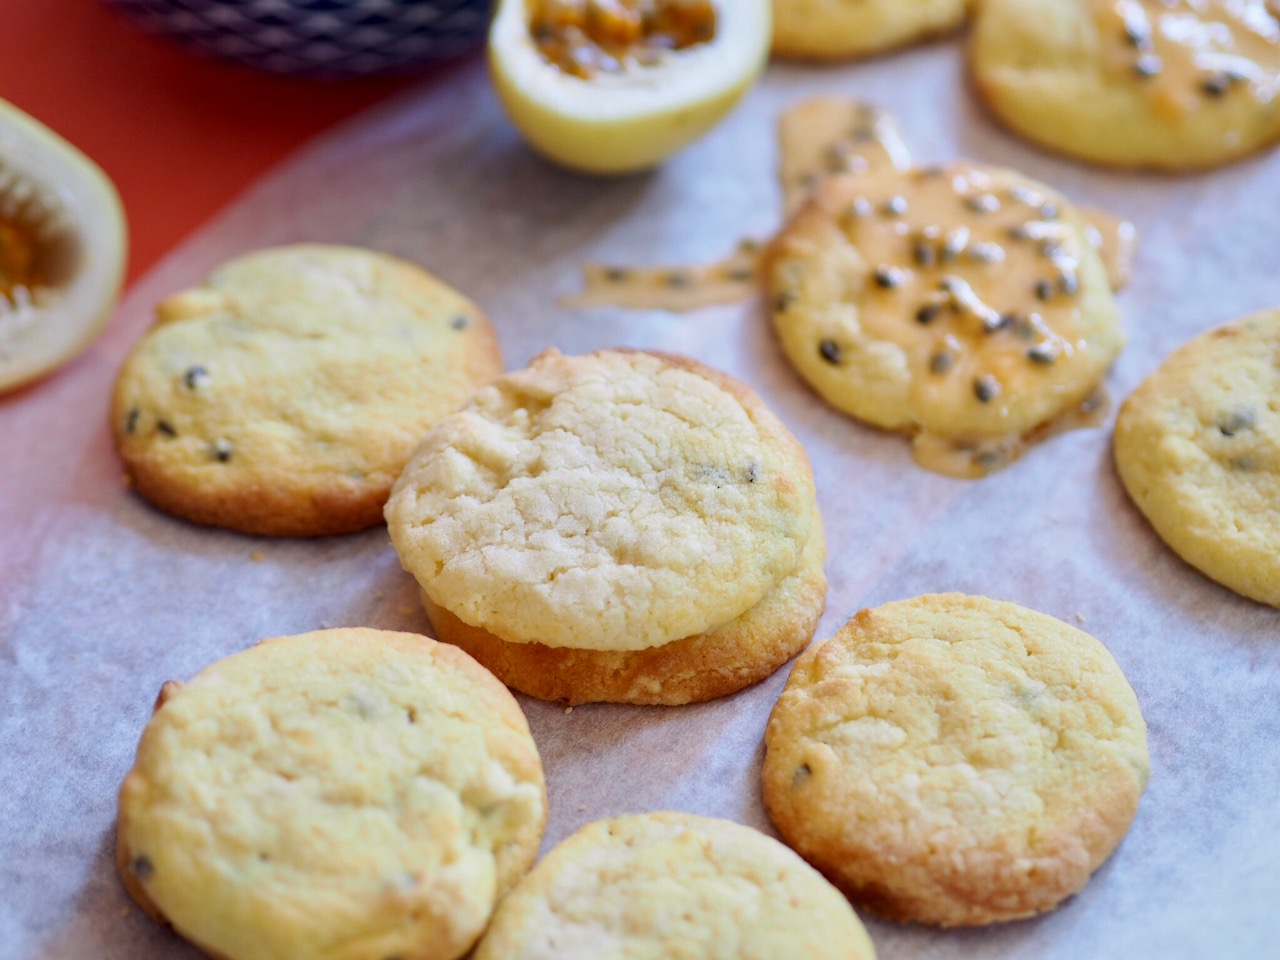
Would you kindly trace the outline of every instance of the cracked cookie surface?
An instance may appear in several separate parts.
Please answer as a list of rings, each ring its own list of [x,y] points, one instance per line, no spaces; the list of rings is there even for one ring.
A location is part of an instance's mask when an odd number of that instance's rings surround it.
[[[608,651],[644,650],[704,632],[739,617],[796,570],[816,519],[816,499],[808,459],[797,441],[748,387],[688,358],[614,349],[574,358],[551,350],[540,355],[524,370],[502,376],[428,434],[397,484],[386,510],[389,530],[402,564],[435,605],[507,642]]]
[[[508,691],[461,650],[417,635],[362,629],[340,629],[272,639],[213,664],[187,683],[166,683],[121,790],[116,863],[128,892],[149,912],[212,955],[229,960],[453,960],[466,952],[483,931],[496,901],[530,867],[537,853],[548,812],[541,765],[523,713]]]
[[[590,823],[552,850],[501,904],[474,960],[667,960],[672,957],[705,960],[772,960],[785,957],[812,960],[874,960],[875,952],[866,931],[842,895],[794,853],[775,840],[740,824],[681,813],[664,812],[620,817]]]
[[[1135,695],[1110,653],[1094,638],[1047,615],[982,597],[949,594],[923,596],[861,611],[831,639],[810,649],[797,663],[767,725],[763,781],[766,807],[784,839],[857,903],[895,919],[956,927],[1020,918],[1048,910],[1080,888],[1123,838],[1134,816],[1149,773],[1146,730]]]
[[[1189,564],[1235,592],[1273,606],[1280,606],[1280,311],[1266,311],[1203,333],[1179,348],[1123,402],[1113,435],[1116,466],[1127,492],[1161,538]]]
[[[393,482],[424,432],[502,370],[493,328],[474,304],[413,264],[381,253],[349,247],[301,245],[260,250],[228,262],[202,286],[176,294],[158,305],[156,323],[137,344],[118,376],[111,415],[116,447],[138,492],[161,509],[194,522],[265,535],[314,536],[348,532],[378,524]]]

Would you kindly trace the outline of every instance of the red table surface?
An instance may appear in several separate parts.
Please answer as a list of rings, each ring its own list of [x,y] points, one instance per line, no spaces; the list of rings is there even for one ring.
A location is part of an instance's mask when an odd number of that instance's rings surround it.
[[[104,168],[120,190],[130,227],[129,280],[137,277],[172,247],[303,141],[402,86],[405,80],[389,78],[328,82],[279,77],[199,57],[140,31],[98,0],[5,0],[0,37],[0,96],[39,119],[85,152]]]

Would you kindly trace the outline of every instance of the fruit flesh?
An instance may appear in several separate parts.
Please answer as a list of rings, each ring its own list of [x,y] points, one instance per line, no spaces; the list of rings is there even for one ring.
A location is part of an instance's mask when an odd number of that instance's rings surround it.
[[[600,73],[619,73],[660,63],[671,52],[709,42],[716,36],[717,12],[710,0],[542,0],[532,7],[529,30],[543,58],[566,74],[589,80]]]

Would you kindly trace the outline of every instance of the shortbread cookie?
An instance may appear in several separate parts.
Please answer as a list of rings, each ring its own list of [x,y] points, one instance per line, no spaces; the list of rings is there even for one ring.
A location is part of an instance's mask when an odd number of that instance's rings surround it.
[[[1181,557],[1204,574],[1242,595],[1280,607],[1280,310],[1256,314],[1198,336],[1172,354],[1120,407],[1114,438],[1115,461],[1126,490],[1163,540]]]
[[[827,586],[823,565],[826,553],[821,523],[816,522],[797,569],[739,617],[703,633],[642,650],[630,651],[552,647],[537,643],[509,643],[480,628],[469,625],[422,594],[423,602],[438,638],[462,647],[510,687],[538,698],[572,703],[599,702],[676,705],[699,702],[723,696],[765,679],[810,643],[825,606]]]
[[[969,55],[971,72],[978,91],[995,115],[1015,131],[1052,150],[1110,166],[1179,170],[1209,167],[1236,159],[1280,139],[1280,6],[1272,0],[987,0],[977,5]]]
[[[1077,211],[1053,190],[1009,171],[960,164],[903,171],[885,168],[860,176],[839,176],[823,181],[774,242],[765,272],[775,328],[786,356],[804,379],[831,405],[871,424],[914,435],[917,460],[924,466],[957,476],[980,476],[1015,460],[1026,444],[1096,403],[1096,391],[1124,341],[1108,278]]]
[[[784,839],[856,902],[894,919],[950,926],[1015,919],[1046,911],[1080,889],[1123,838],[1135,814],[1150,771],[1145,726],[1133,691],[1109,651],[1089,635],[1046,615],[986,598],[954,594],[924,596],[861,611],[831,639],[810,649],[797,663],[767,725],[763,781],[766,807]]]
[[[484,930],[495,903],[534,862],[548,811],[540,762],[524,716],[509,692],[464,652],[422,636],[362,629],[340,629],[269,640],[208,667],[188,684],[166,683],[121,790],[116,860],[126,888],[145,910],[215,957],[233,960],[450,960],[464,954]]]
[[[389,256],[356,248],[309,245],[262,250],[232,261],[216,271],[205,285],[176,295],[158,305],[156,324],[138,344],[119,375],[111,413],[116,445],[137,491],[160,508],[189,520],[256,534],[306,536],[348,532],[377,524],[392,484],[424,432],[502,369],[493,329],[475,305],[416,266]]]
[[[553,849],[501,904],[474,960],[671,960],[781,960],[874,960],[875,950],[865,930],[845,899],[813,869],[780,843],[752,829],[729,821],[669,812],[617,817],[590,823]]]
[[[958,29],[965,19],[968,0],[800,0],[773,0],[773,52],[776,56],[821,59],[838,59],[868,56]]]
[[[398,482],[387,507],[388,528],[403,565],[418,581],[433,604],[507,642],[601,651],[645,650],[715,629],[741,616],[796,571],[816,520],[816,501],[808,459],[799,444],[747,386],[688,359],[633,351],[604,351],[577,358],[552,351],[539,355],[527,369],[501,377],[428,434]]]

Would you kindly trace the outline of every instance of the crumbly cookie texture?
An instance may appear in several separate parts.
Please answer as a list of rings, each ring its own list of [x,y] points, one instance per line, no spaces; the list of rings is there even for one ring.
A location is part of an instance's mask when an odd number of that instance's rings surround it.
[[[830,60],[869,56],[958,29],[966,17],[967,0],[915,0],[905,3],[900,0],[773,0],[774,27],[772,49],[776,56]]]
[[[992,112],[1012,129],[1045,147],[1082,159],[1112,166],[1183,170],[1214,166],[1246,155],[1280,138],[1280,8],[1269,0],[986,0],[976,7],[969,51],[970,69],[975,86]]]
[[[493,328],[474,304],[413,264],[379,253],[349,247],[302,245],[257,251],[225,264],[201,287],[179,293],[158,305],[156,325],[137,344],[117,380],[111,416],[116,445],[134,487],[154,505],[185,519],[255,534],[309,536],[347,532],[378,524],[391,486],[424,432],[502,370]]]
[[[1134,817],[1150,771],[1145,726],[1133,691],[1110,653],[1091,636],[1043,614],[985,598],[951,594],[920,597],[861,611],[833,637],[799,659],[767,725],[763,782],[766,807],[784,839],[859,904],[895,919],[956,927],[1014,919],[1046,911],[1080,889],[1121,840]]]
[[[434,604],[506,641],[595,650],[642,650],[701,633],[740,616],[795,570],[814,522],[816,503],[811,472],[803,449],[749,388],[694,361],[667,355],[611,350],[574,358],[552,351],[541,354],[524,370],[502,377],[428,434],[398,482],[385,511],[391,536],[404,568],[414,575]]]
[[[1115,461],[1124,487],[1161,537],[1180,557],[1208,576],[1242,595],[1280,607],[1280,310],[1259,313],[1198,336],[1173,353],[1120,407],[1114,434]]]
[[[1052,189],[1010,171],[957,164],[901,170],[882,168],[861,176],[836,176],[823,181],[773,243],[765,272],[775,329],[786,356],[799,373],[830,405],[874,425],[912,434],[921,464],[960,476],[979,476],[1005,465],[1053,422],[1088,406],[1124,340],[1106,272],[1076,210]]]
[[[607,651],[548,646],[537,643],[507,643],[485,630],[467,625],[423,594],[423,602],[438,638],[461,647],[513,689],[543,699],[570,703],[611,702],[658,705],[679,705],[722,697],[766,678],[810,643],[825,606],[827,584],[823,567],[826,551],[821,523],[816,521],[798,568],[742,615],[702,634],[639,651]]]
[[[269,640],[206,668],[188,684],[166,683],[121,790],[116,862],[127,890],[146,910],[210,954],[228,960],[453,960],[466,952],[483,931],[495,903],[534,862],[548,811],[541,765],[524,716],[509,692],[464,652],[422,636],[363,629],[340,629]]]
[[[859,920],[840,893],[784,845],[752,829],[727,821],[669,812],[617,817],[588,824],[550,852],[500,906],[474,960],[751,960],[802,958],[809,960],[875,960],[874,947]]]

